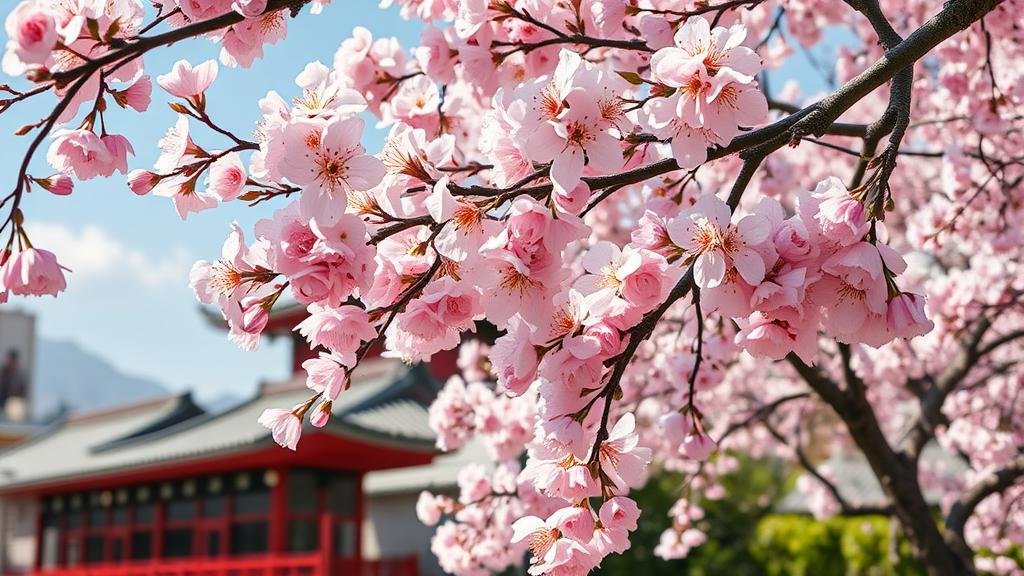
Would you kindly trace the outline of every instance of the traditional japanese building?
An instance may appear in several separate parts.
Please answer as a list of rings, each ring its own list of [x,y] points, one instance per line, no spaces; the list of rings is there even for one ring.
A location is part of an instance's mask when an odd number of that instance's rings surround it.
[[[298,452],[278,447],[256,420],[264,408],[294,406],[309,397],[299,370],[287,382],[263,384],[252,398],[224,412],[208,414],[185,394],[93,413],[72,414],[30,439],[0,453],[0,492],[4,521],[0,531],[1,573],[58,576],[332,576],[336,575],[409,576],[439,573],[428,548],[431,530],[417,523],[413,506],[420,489],[449,489],[462,462],[479,457],[479,449],[472,446],[457,454],[437,456],[426,410],[441,382],[425,365],[410,367],[392,359],[368,358],[354,373],[351,388],[339,397],[327,427],[305,429]],[[273,319],[271,333],[285,335],[305,311],[292,307]],[[307,352],[304,344],[295,346],[294,368],[298,369]],[[430,368],[437,371],[447,363],[454,367],[454,358],[442,358]]]

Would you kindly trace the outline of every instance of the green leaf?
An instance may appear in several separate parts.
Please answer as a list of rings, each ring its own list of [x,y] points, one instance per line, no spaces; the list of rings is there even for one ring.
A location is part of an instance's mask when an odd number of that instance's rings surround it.
[[[616,71],[617,74],[631,84],[636,85],[642,85],[645,81],[637,73],[628,71]]]

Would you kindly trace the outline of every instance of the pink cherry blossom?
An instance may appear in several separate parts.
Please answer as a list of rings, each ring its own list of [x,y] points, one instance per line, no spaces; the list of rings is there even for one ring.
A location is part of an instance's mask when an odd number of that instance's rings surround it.
[[[30,247],[12,255],[0,269],[0,282],[5,290],[12,294],[26,296],[38,296],[47,295],[56,296],[66,288],[66,281],[64,275],[65,268],[59,264],[55,255],[47,250]]]
[[[83,129],[73,130],[62,129],[54,133],[54,140],[47,153],[47,160],[55,169],[67,173],[73,173],[79,180],[86,180],[102,175],[111,175],[120,161],[115,157],[105,141],[90,130]]]
[[[200,21],[209,19],[225,13],[230,10],[231,0],[179,0],[178,3],[184,15],[191,21]]]
[[[665,260],[661,255],[642,249],[635,249],[627,244],[620,252],[617,246],[608,242],[599,242],[590,248],[583,260],[584,269],[591,274],[582,278],[577,284],[587,292],[606,291],[611,295],[623,299],[628,306],[634,307],[640,312],[646,312],[662,301],[674,282]]]
[[[731,213],[726,203],[713,195],[703,195],[693,207],[683,212],[667,224],[670,240],[695,260],[694,272],[697,285],[703,288],[712,288],[721,284],[728,269],[734,268],[748,283],[757,284],[764,278],[765,264],[760,254],[752,247],[765,241],[770,233],[769,224],[763,216],[753,214],[743,217],[736,226],[730,225]]]
[[[417,499],[416,508],[417,518],[426,525],[431,526],[437,525],[440,520],[443,511],[445,507],[443,497],[433,495],[428,492],[422,491]]]
[[[356,359],[355,352],[361,342],[377,335],[370,322],[366,311],[354,306],[342,306],[338,308],[330,308],[312,303],[308,308],[311,315],[297,326],[296,330],[314,346],[324,346],[336,355],[337,360],[344,365],[350,367],[354,365]]]
[[[266,10],[267,0],[235,0],[231,5],[232,9],[246,17],[251,18],[259,16]]]
[[[194,102],[199,102],[205,92],[217,77],[218,70],[216,61],[210,60],[206,61],[194,67],[186,60],[180,60],[173,65],[171,72],[157,77],[157,83],[171,95]]]
[[[19,3],[8,15],[5,22],[5,28],[8,40],[3,58],[3,69],[5,73],[13,76],[20,75],[31,66],[44,64],[49,57],[59,38],[55,13],[47,7],[47,3],[40,1],[25,1]]]
[[[667,94],[653,99],[644,105],[651,125],[660,135],[672,137],[672,155],[684,168],[694,168],[705,161],[705,149],[712,144],[725,145],[740,132],[740,126],[752,126],[762,121],[767,114],[767,102],[753,79],[762,67],[757,53],[741,45],[746,36],[745,27],[738,25],[731,28],[718,27],[712,28],[705,18],[699,16],[688,19],[675,34],[675,46],[659,49],[650,60],[653,77],[661,84],[656,88]]]
[[[152,83],[149,75],[144,75],[127,88],[114,93],[115,100],[123,107],[127,106],[139,112],[144,112],[148,109],[151,102],[152,94]]]
[[[561,567],[586,566],[589,554],[584,546],[577,541],[563,535],[563,530],[567,522],[571,523],[579,518],[580,512],[572,508],[566,508],[556,512],[545,520],[532,516],[521,518],[512,525],[513,530],[512,543],[528,540],[531,553],[531,566],[528,570],[530,574],[537,576],[548,573]]]
[[[651,449],[637,446],[639,440],[635,430],[635,417],[630,413],[626,413],[612,428],[607,439],[602,443],[599,449],[604,471],[610,476],[616,487],[621,493],[628,493],[630,488],[642,485],[646,480],[647,475],[646,468],[651,458]]]
[[[302,368],[307,372],[307,387],[322,394],[326,399],[335,400],[343,389],[349,386],[348,374],[343,367],[340,358],[332,353],[321,352],[318,357],[307,360],[302,363]]]
[[[141,196],[150,192],[160,181],[160,176],[147,170],[137,169],[128,173],[127,177],[129,188],[136,194]]]
[[[228,201],[233,200],[239,196],[245,187],[247,179],[245,169],[240,158],[237,153],[229,153],[211,164],[209,171],[209,179],[207,187],[207,191],[222,201]]]
[[[363,120],[357,117],[343,118],[335,117],[324,123],[311,120],[295,120],[285,128],[284,136],[286,149],[281,166],[282,174],[296,184],[335,198],[344,196],[350,191],[365,191],[377,185],[384,176],[385,170],[380,160],[365,154],[359,141],[363,128]]]
[[[846,188],[838,178],[832,177],[819,183],[815,190],[814,194],[820,202],[815,218],[824,236],[830,240],[843,246],[847,246],[861,240],[867,233],[870,228],[864,205],[859,201],[850,196]]]
[[[297,447],[301,435],[302,425],[301,419],[291,411],[279,409],[266,409],[259,418],[259,423],[265,427],[271,430],[273,438],[280,446],[288,448],[294,451]]]
[[[533,340],[536,329],[530,325],[519,316],[515,316],[508,321],[506,334],[498,338],[491,350],[490,358],[499,383],[507,390],[514,394],[522,394],[530,384],[534,381],[539,363],[535,345]]]

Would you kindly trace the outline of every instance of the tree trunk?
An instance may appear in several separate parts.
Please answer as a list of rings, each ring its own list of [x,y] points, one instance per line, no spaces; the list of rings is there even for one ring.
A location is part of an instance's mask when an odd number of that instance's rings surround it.
[[[884,492],[893,503],[894,512],[917,558],[931,576],[952,576],[976,573],[968,551],[958,551],[948,545],[940,531],[936,520],[925,499],[918,480],[916,464],[894,452],[881,430],[871,407],[862,395],[848,395],[848,401],[840,413],[852,437],[867,459]]]

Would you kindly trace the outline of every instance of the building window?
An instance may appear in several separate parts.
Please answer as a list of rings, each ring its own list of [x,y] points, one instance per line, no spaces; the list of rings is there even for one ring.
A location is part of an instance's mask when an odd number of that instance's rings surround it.
[[[137,560],[150,559],[153,554],[153,525],[156,513],[155,505],[151,503],[141,503],[135,505],[132,515],[132,530],[129,543],[130,559]]]
[[[219,495],[207,495],[202,501],[202,508],[201,513],[204,518],[216,518],[224,516],[226,513],[226,497],[223,495],[217,494]]]
[[[152,531],[137,531],[132,533],[130,541],[131,551],[131,559],[138,560],[149,559],[152,555]]]
[[[168,558],[176,558],[192,556],[193,548],[193,538],[194,532],[192,528],[168,528],[164,531],[163,544],[163,557]]]
[[[43,520],[42,539],[40,552],[41,568],[53,568],[57,566],[59,562],[60,542],[61,537],[60,522],[61,517],[59,512],[53,510],[54,506],[52,500],[45,504],[47,510],[44,515]]]
[[[221,555],[222,551],[222,531],[207,531],[205,541],[205,555],[209,557],[216,557]]]
[[[236,516],[242,516],[265,515],[269,513],[270,507],[270,494],[269,490],[261,490],[235,495],[235,505],[234,512]]]
[[[261,521],[237,521],[231,524],[231,555],[237,555],[255,554],[266,552],[268,548],[268,523],[265,519]]]
[[[289,514],[317,514],[319,510],[319,484],[316,472],[309,470],[294,470],[289,473],[287,478],[288,508]]]
[[[192,556],[194,549],[195,527],[195,520],[197,516],[199,503],[194,497],[194,492],[190,490],[189,495],[181,494],[165,502],[165,526],[162,538],[162,558],[179,558]]]
[[[207,481],[207,494],[202,497],[200,503],[200,518],[198,522],[199,536],[199,545],[202,549],[196,550],[196,555],[211,557],[220,557],[224,552],[224,544],[228,523],[228,497],[221,492],[222,484],[218,478],[216,482]]]
[[[98,563],[104,561],[104,551],[106,539],[101,535],[91,535],[86,537],[85,542],[85,563]]]
[[[340,473],[331,476],[328,481],[326,487],[327,507],[328,511],[334,514],[355,515],[357,510],[358,490],[358,480],[356,475]]]
[[[190,520],[196,516],[196,502],[192,499],[176,499],[167,503],[166,521],[170,522],[185,521]]]
[[[287,541],[287,545],[286,549],[291,552],[307,552],[319,550],[319,521],[308,519],[293,519],[288,522],[288,529],[286,535]]]
[[[89,507],[85,513],[87,524],[84,535],[84,563],[93,564],[105,561],[105,548],[107,540],[108,524],[108,509],[103,506],[98,494],[93,494],[89,499]]]
[[[286,480],[288,516],[286,538],[286,550],[290,552],[309,552],[319,549],[320,541],[320,514],[322,498],[322,476],[313,470],[290,470]]]
[[[280,471],[251,471],[89,493],[54,496],[44,499],[38,558],[42,569],[87,566],[82,570],[95,570],[94,565],[119,566],[122,562],[151,560],[156,557],[171,559],[259,555],[279,546],[283,552],[308,553],[327,547],[339,557],[356,558],[359,554],[359,475],[350,473],[299,469],[282,476]],[[283,505],[282,526],[271,526],[272,506]],[[281,541],[270,542],[272,533]],[[274,489],[282,490],[272,498]]]
[[[269,533],[271,490],[262,483],[258,474],[240,474],[235,479],[236,491],[233,495],[232,521],[230,526],[229,553],[236,556],[265,553],[269,548]]]

